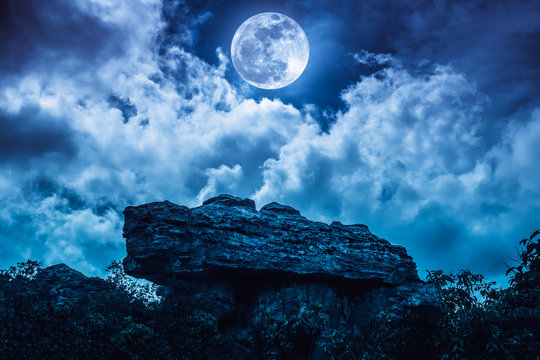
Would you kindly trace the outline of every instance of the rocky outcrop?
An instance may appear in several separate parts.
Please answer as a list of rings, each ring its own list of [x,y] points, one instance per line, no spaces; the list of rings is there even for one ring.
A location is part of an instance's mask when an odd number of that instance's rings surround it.
[[[76,270],[64,264],[56,264],[40,270],[35,279],[35,286],[43,286],[47,288],[50,295],[55,299],[54,306],[59,308],[65,305],[65,303],[73,303],[85,298],[91,298],[97,301],[102,297],[104,293],[112,288],[111,284],[103,279],[95,277],[88,277]]]
[[[396,317],[410,309],[435,311],[439,305],[438,293],[432,286],[419,280],[414,262],[403,247],[394,245],[370,232],[366,225],[344,225],[338,222],[327,224],[306,219],[294,208],[276,203],[267,204],[257,211],[254,201],[221,194],[204,202],[202,206],[193,209],[166,201],[125,208],[124,234],[128,254],[124,261],[124,268],[127,274],[152,281],[163,286],[160,292],[193,312],[203,311],[219,319],[223,332],[232,334],[243,347],[235,352],[237,358],[249,358],[256,350],[255,339],[260,339],[270,323],[290,323],[290,319],[305,316],[325,324],[323,330],[312,334],[307,351],[312,358],[324,358],[324,350],[334,329],[346,329],[354,333],[382,310]]]
[[[226,273],[293,276],[317,279],[351,280],[393,285],[418,281],[416,266],[403,247],[394,245],[374,235],[363,225],[343,225],[337,221],[329,224],[308,220],[293,208],[272,202],[257,211],[252,200],[223,195],[204,201],[203,206],[192,209],[168,202],[161,202],[126,208],[124,232],[128,255],[125,264],[126,273],[165,285],[171,276],[187,279],[202,278]]]

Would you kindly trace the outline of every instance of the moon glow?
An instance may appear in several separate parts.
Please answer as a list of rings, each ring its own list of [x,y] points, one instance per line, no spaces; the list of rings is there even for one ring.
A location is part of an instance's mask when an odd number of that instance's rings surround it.
[[[306,34],[298,24],[291,18],[282,14],[273,12],[265,12],[251,17],[244,22],[237,30],[232,40],[231,51],[232,62],[239,75],[247,82],[252,85],[264,89],[279,89],[292,83],[301,75],[307,64],[309,56],[309,46]]]

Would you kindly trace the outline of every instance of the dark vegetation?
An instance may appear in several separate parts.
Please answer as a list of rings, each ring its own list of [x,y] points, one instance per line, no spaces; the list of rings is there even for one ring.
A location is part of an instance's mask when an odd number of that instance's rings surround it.
[[[241,337],[241,333],[234,339],[222,333],[220,320],[207,313],[186,309],[180,303],[156,301],[154,285],[138,283],[125,275],[120,262],[113,262],[108,269],[109,275],[106,281],[99,281],[99,293],[81,291],[73,293],[69,300],[61,290],[51,291],[50,283],[39,281],[39,275],[43,270],[37,262],[30,260],[0,272],[0,358],[17,359],[226,359]],[[371,321],[360,335],[336,332],[322,341],[326,344],[324,358],[331,359],[540,359],[540,232],[536,232],[520,242],[517,257],[507,271],[510,286],[504,289],[495,287],[495,283],[485,281],[483,276],[464,269],[455,274],[429,270],[426,278],[436,286],[443,300],[442,312],[436,316],[410,312],[399,318],[383,311]],[[302,309],[296,314],[292,314],[286,321],[273,319],[262,311],[253,325],[260,359],[301,359],[309,350],[310,342],[320,338],[325,321],[317,315],[320,309]]]

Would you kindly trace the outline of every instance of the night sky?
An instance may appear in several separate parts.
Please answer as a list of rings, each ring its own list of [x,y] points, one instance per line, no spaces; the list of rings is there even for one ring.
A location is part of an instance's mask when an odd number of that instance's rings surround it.
[[[122,211],[126,206],[164,200],[195,207],[207,198],[224,192],[256,200],[257,208],[273,200],[293,206],[310,219],[367,224],[374,233],[406,248],[417,262],[420,276],[428,269],[458,270],[465,267],[500,281],[519,240],[540,226],[540,6],[538,1],[487,1],[305,0],[301,1],[5,0],[0,3],[0,259],[1,268],[32,258],[46,265],[63,262],[89,275],[101,275],[112,260],[125,257]],[[280,12],[293,18],[306,32],[310,46],[310,59],[302,76],[290,86],[277,90],[258,90],[240,79],[230,60],[230,44],[235,31],[246,18],[264,11]]]

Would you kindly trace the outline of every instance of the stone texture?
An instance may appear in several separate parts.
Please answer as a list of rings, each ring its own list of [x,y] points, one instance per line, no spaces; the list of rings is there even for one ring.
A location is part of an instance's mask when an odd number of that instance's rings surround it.
[[[286,273],[298,276],[357,280],[377,282],[388,284],[398,284],[419,280],[414,262],[403,247],[394,245],[372,234],[365,225],[345,225],[335,222],[330,225],[308,220],[292,207],[271,203],[256,211],[253,200],[236,198],[229,195],[223,195],[204,201],[203,206],[191,209],[168,202],[157,202],[135,207],[126,207],[124,231],[128,255],[125,264],[126,273],[162,284],[167,283],[167,279],[172,276],[179,278],[203,278],[212,273],[234,272],[261,273]]]
[[[332,346],[334,333],[357,334],[374,316],[383,311],[399,316],[409,309],[418,310],[430,314],[436,313],[440,306],[440,300],[434,287],[419,280],[414,262],[403,247],[394,245],[372,234],[366,225],[344,225],[338,222],[327,224],[306,219],[294,208],[276,203],[267,204],[257,211],[253,200],[221,195],[204,202],[202,206],[191,209],[165,201],[125,208],[124,234],[128,254],[123,264],[127,274],[160,284],[165,300],[181,304],[182,308],[193,313],[205,312],[218,319],[224,336],[234,345],[234,359],[279,358],[276,354],[283,353],[283,344],[293,344],[292,358],[326,359],[328,355],[325,350]],[[288,340],[272,338],[284,333],[287,328]],[[262,349],[260,343],[281,345]],[[303,340],[294,339],[301,332]]]
[[[67,303],[72,303],[80,300],[84,298],[91,298],[97,301],[102,298],[105,292],[111,289],[111,285],[103,279],[95,277],[88,277],[76,270],[64,264],[56,264],[40,270],[37,275],[35,280],[36,286],[44,286],[49,289],[50,295],[54,297],[54,308],[61,308]]]

